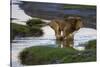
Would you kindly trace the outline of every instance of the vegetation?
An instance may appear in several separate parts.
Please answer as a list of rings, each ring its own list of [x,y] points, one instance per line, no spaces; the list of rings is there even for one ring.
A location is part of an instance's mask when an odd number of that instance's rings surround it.
[[[96,51],[93,49],[87,49],[89,50],[82,51],[76,52],[78,53],[71,55],[66,56],[68,57],[63,58],[63,62],[66,63],[79,62],[89,62],[96,61]]]
[[[12,34],[11,32],[11,37],[13,40],[15,36],[24,36],[28,35],[29,31],[28,27],[26,26],[14,23],[11,23],[11,30]]]
[[[42,28],[45,24],[45,22],[44,22],[39,19],[29,19],[26,23],[26,24],[28,27],[30,31],[30,34],[31,32],[33,36],[39,36],[43,35],[43,31],[41,30],[41,26]]]
[[[43,35],[43,33],[42,29],[41,29],[38,27],[31,27],[33,28],[29,28],[29,32],[31,36],[38,37]]]
[[[90,41],[85,44],[87,50],[88,49],[96,49],[96,40],[92,40]]]
[[[44,26],[42,25],[46,23],[44,22],[39,19],[30,19],[26,22],[27,26],[32,27],[36,27],[34,26],[38,27],[36,26],[41,27]]]
[[[72,48],[55,48],[51,47],[47,46],[49,47],[45,46],[37,46],[33,47],[26,48],[20,53],[19,57],[21,61],[22,64],[27,65],[38,65],[42,64],[40,65],[45,64],[53,64],[66,63],[81,62],[85,62],[96,61],[96,50],[93,48],[92,47],[85,49],[87,50],[82,51],[78,51]],[[89,47],[91,43],[91,45],[96,45],[95,41],[89,41],[89,43],[87,43],[88,47]]]
[[[26,25],[22,25],[14,23],[11,23],[11,33],[12,31],[11,36],[11,40],[15,38],[17,36],[21,37],[34,36],[42,36],[43,34],[43,30],[42,32],[41,28],[43,25],[45,23],[38,19],[37,20],[31,19],[32,20],[28,20],[26,23]]]
[[[63,9],[96,9],[96,6],[83,5],[65,5],[67,4],[63,5]]]

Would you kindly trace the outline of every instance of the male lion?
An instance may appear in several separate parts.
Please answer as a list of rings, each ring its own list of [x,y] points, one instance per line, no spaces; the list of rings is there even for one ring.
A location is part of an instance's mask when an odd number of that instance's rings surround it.
[[[64,40],[64,39],[68,41],[70,40],[73,41],[74,37],[73,32],[77,31],[78,30],[83,26],[83,22],[81,18],[79,17],[67,17],[67,20],[61,20],[57,19],[53,20],[49,23],[49,26],[55,31],[55,35],[57,40]]]

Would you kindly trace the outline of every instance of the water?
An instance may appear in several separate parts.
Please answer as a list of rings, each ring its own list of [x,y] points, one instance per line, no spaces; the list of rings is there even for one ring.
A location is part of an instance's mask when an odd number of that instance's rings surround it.
[[[46,26],[42,28],[44,33],[44,35],[40,37],[24,37],[16,38],[15,41],[14,39],[12,44],[11,42],[12,48],[12,52],[11,50],[12,54],[12,67],[24,67],[22,66],[24,65],[20,64],[20,60],[18,58],[20,52],[25,48],[33,46],[46,46],[48,45],[52,47],[58,47],[56,43],[54,31],[48,26]],[[74,45],[73,47],[78,50],[84,50],[84,46],[79,46],[79,44],[87,42],[90,40],[96,39],[96,31],[95,29],[87,28],[81,28],[76,34],[75,32],[74,41]],[[18,4],[21,3],[17,0],[11,0],[13,1],[12,8],[12,17],[10,18],[16,18],[13,20],[11,20],[15,23],[17,23],[25,25],[25,22],[22,21],[26,21],[31,18],[30,16],[26,15],[24,11],[21,9],[20,9]],[[44,9],[47,9],[47,11],[55,11],[55,12],[59,10],[54,8],[50,9],[49,9],[45,7]],[[57,5],[53,5],[52,7],[57,7]],[[47,23],[47,20],[43,20],[46,21]],[[78,13],[77,10],[76,13]],[[72,9],[72,11],[71,14],[73,11]],[[69,10],[68,12],[70,12]],[[14,4],[15,3],[17,4]],[[66,14],[66,11],[65,12]]]
[[[44,32],[44,35],[41,37],[28,37],[16,38],[14,41],[13,39],[14,43],[12,43],[12,61],[13,65],[18,65],[15,67],[20,67],[21,65],[18,58],[19,53],[25,48],[33,46],[48,46],[48,45],[52,47],[58,47],[58,46],[55,39],[54,31],[48,26],[42,28]],[[79,44],[87,42],[90,40],[96,39],[96,30],[95,29],[87,28],[81,28],[76,34],[75,32],[74,41],[74,46],[73,47],[77,50],[83,50],[86,48],[83,46],[79,46]],[[62,43],[61,46],[62,47],[63,47]]]
[[[26,21],[30,19],[31,19],[31,17],[25,14],[23,10],[20,8],[19,9],[19,4],[22,3],[18,0],[12,0],[12,11],[11,9],[12,13],[11,18],[16,18],[12,20],[12,22],[21,24],[25,25],[25,22],[22,21]]]

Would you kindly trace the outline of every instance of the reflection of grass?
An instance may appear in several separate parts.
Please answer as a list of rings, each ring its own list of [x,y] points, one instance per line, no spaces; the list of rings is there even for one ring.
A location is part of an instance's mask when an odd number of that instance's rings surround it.
[[[96,6],[83,5],[64,5],[63,8],[66,9],[96,9]]]
[[[79,62],[94,61],[96,61],[96,51],[93,49],[88,49],[84,51],[77,51],[71,48],[55,48],[43,46],[35,46],[37,47],[32,47],[24,49],[20,54],[19,58],[21,59],[21,63],[25,65],[31,65],[46,64],[51,64],[60,63],[64,63]]]

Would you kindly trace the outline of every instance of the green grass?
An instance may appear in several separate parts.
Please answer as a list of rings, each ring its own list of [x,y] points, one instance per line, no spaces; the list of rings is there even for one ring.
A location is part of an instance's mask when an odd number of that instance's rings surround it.
[[[11,37],[13,40],[15,36],[26,36],[28,34],[29,30],[27,26],[14,23],[11,23]]]
[[[39,19],[28,19],[30,20],[26,21],[26,25],[17,24],[15,23],[11,23],[11,40],[13,40],[16,36],[23,37],[31,36],[38,37],[43,35],[43,32],[41,28],[42,27],[45,25],[45,22],[44,22]]]
[[[69,55],[63,59],[63,62],[66,63],[79,62],[89,62],[96,61],[96,51],[93,49],[90,50],[89,48],[89,50],[81,51],[75,54],[71,55]]]
[[[29,27],[30,32],[29,32],[31,36],[38,37],[43,35],[43,32],[41,28],[39,27],[30,27],[32,28]]]
[[[25,65],[38,65],[47,64],[51,64],[66,63],[81,62],[96,61],[96,51],[93,49],[88,49],[84,51],[78,51],[72,48],[55,48],[44,46],[37,46],[33,47],[26,48],[20,53],[19,57],[21,61],[22,64]]]
[[[65,5],[67,4],[63,5],[63,9],[96,9],[96,6],[83,5]]]
[[[26,22],[27,26],[32,27],[42,27],[44,23],[45,25],[45,22],[44,22],[39,19],[30,19]]]
[[[38,27],[37,25],[30,27],[26,25],[22,25],[14,23],[11,23],[11,40],[13,40],[16,36],[23,37],[32,36],[36,37],[44,35],[43,34],[43,32],[40,28],[40,26]]]
[[[96,49],[96,40],[92,40],[90,41],[85,44],[87,50],[88,49]]]

